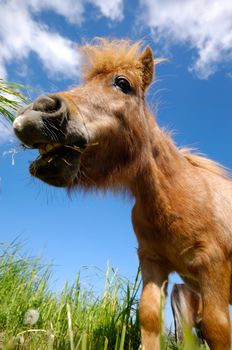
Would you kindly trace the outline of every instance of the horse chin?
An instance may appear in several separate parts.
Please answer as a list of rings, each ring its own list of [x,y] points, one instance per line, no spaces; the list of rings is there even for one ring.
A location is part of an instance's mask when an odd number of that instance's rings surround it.
[[[29,169],[31,175],[43,181],[50,185],[58,187],[72,187],[79,169],[80,163],[81,154],[77,154],[77,152],[68,151],[62,148],[56,152],[51,153],[40,156],[34,161],[30,164]]]

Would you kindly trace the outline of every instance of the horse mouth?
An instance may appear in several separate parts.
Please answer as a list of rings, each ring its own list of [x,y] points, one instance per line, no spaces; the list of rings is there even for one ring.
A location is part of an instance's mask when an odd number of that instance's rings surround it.
[[[86,144],[80,143],[71,144],[51,143],[40,143],[34,145],[34,148],[37,148],[39,152],[39,157],[30,164],[29,169],[30,173],[34,176],[47,183],[54,186],[61,187],[71,187],[75,179],[75,176],[80,163],[80,158],[86,147]]]

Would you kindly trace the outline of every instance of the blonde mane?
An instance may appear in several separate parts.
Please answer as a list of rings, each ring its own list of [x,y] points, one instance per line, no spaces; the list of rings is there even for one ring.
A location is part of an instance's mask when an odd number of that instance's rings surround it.
[[[180,152],[193,166],[205,169],[215,174],[227,179],[230,179],[231,177],[229,170],[217,162],[207,158],[201,155],[190,153],[194,150],[193,149],[187,148],[183,148],[179,149]]]

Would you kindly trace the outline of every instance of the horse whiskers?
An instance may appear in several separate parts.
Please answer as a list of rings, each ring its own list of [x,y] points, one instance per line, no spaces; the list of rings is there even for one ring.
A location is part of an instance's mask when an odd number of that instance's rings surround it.
[[[64,121],[67,121],[68,120],[67,113],[64,113],[61,120],[59,124],[59,128],[60,127],[63,125]],[[59,130],[58,127],[57,130]]]
[[[81,169],[80,174],[81,176],[94,185],[96,185],[96,183],[93,179],[86,175],[86,174],[83,169],[82,171]]]
[[[80,169],[81,168],[80,163],[76,173],[76,177],[75,179],[78,183],[80,185],[85,185],[86,183],[86,181],[84,181],[84,179],[87,180],[89,184],[93,184],[95,187],[96,185],[95,181],[86,175],[85,171]],[[83,165],[82,166],[83,168]]]
[[[68,166],[72,166],[73,165],[64,158],[62,156],[61,158]],[[56,157],[52,157],[48,159],[47,162],[47,163],[51,163],[54,159]]]
[[[64,158],[62,156],[61,158],[68,166],[72,166],[73,165]]]
[[[52,141],[58,141],[58,139],[55,133],[50,129],[48,127],[45,123],[44,125],[44,134],[51,138]]]

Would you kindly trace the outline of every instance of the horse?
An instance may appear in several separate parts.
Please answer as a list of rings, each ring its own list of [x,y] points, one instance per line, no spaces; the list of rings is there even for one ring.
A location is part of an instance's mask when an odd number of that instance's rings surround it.
[[[202,317],[201,322],[203,335],[212,350],[229,350],[231,346],[229,307],[232,297],[231,289],[232,211],[232,182],[226,170],[216,162],[176,146],[169,133],[159,127],[155,117],[146,103],[146,93],[153,80],[155,69],[160,60],[154,60],[152,49],[148,46],[143,49],[143,43],[124,40],[101,39],[82,46],[82,83],[73,89],[45,96],[41,96],[28,106],[20,110],[13,124],[15,133],[21,142],[28,147],[39,149],[40,156],[29,165],[31,175],[53,186],[64,187],[69,191],[79,187],[87,191],[92,189],[128,192],[134,199],[135,203],[132,210],[132,221],[138,244],[138,252],[143,284],[139,306],[139,315],[141,330],[141,342],[143,350],[160,350],[161,312],[160,312],[163,287],[170,273],[177,272],[192,292],[200,295],[202,303]]]

